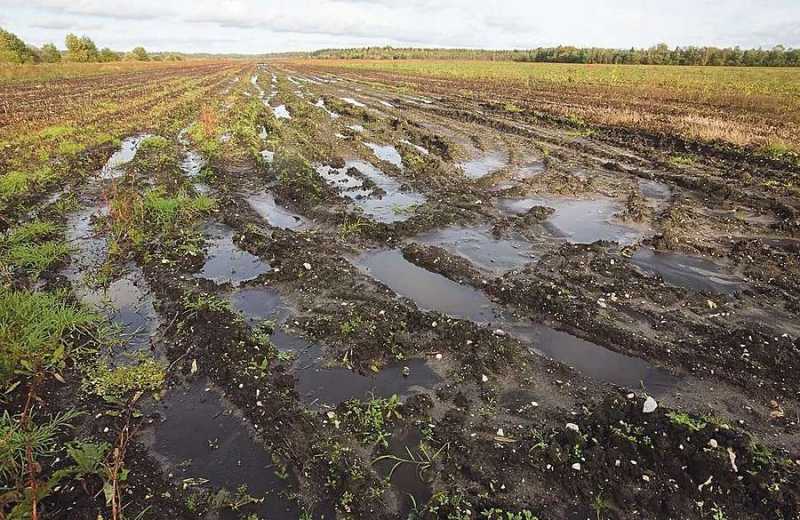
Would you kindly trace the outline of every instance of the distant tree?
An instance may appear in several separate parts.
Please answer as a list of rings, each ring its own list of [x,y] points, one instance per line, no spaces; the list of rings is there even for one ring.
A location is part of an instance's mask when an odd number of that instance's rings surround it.
[[[120,60],[120,55],[107,47],[104,48],[99,51],[99,61],[104,62],[111,62]]]
[[[53,63],[61,61],[62,56],[60,52],[53,43],[45,43],[40,50],[41,60],[46,63]]]
[[[67,48],[66,60],[74,62],[94,62],[99,61],[99,54],[95,43],[87,36],[78,37],[70,32],[65,39],[65,44]]]
[[[0,62],[20,63],[31,63],[36,61],[34,52],[18,37],[14,34],[0,28]]]
[[[143,47],[139,46],[133,49],[130,53],[131,58],[138,61],[148,61],[150,58],[146,50]]]

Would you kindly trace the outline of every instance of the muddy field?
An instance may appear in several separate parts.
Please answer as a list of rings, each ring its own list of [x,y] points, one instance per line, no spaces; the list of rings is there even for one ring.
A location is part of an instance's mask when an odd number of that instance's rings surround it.
[[[3,199],[2,300],[9,309],[17,296],[50,295],[94,313],[85,325],[57,329],[61,350],[57,362],[24,360],[2,366],[6,439],[69,411],[79,412],[53,433],[53,446],[35,454],[28,442],[0,453],[17,462],[1,465],[0,518],[30,518],[31,493],[38,518],[455,519],[800,519],[800,202],[795,193],[800,167],[746,152],[613,127],[577,128],[569,121],[460,94],[456,85],[314,68],[309,62],[194,66],[181,72],[195,90],[181,109],[169,91],[141,93],[138,119],[116,121],[119,137],[74,159],[60,179]],[[77,100],[96,83],[122,104],[126,79],[139,97],[141,72],[115,78],[61,80],[0,91],[24,111],[0,113],[1,120],[38,133],[37,119],[66,113],[90,122],[97,118],[64,96],[44,105],[39,98],[68,86]],[[24,345],[15,330],[36,329],[22,305],[0,315],[0,339]],[[0,162],[8,172],[18,152],[34,156],[35,139],[5,135]],[[68,246],[36,269],[15,251],[23,240],[38,252],[51,242]],[[77,440],[97,448],[91,470],[66,445]]]

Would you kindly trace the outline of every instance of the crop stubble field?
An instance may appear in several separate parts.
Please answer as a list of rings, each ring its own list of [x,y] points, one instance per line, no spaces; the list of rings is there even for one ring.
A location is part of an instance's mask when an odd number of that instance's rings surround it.
[[[206,61],[163,65],[51,66],[0,71],[0,382],[5,413],[0,424],[0,513],[9,518],[477,518],[796,518],[800,512],[799,340],[800,276],[796,71],[786,70],[403,61],[279,60],[264,63]]]

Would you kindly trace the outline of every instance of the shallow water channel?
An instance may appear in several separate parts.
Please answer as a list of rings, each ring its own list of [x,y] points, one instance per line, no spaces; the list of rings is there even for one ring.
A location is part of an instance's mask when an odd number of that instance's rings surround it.
[[[354,265],[370,276],[384,284],[401,296],[409,298],[421,309],[440,312],[454,318],[469,320],[498,329],[531,346],[532,350],[571,366],[589,377],[630,388],[638,388],[640,383],[651,393],[658,394],[670,388],[677,382],[676,378],[663,370],[652,366],[643,360],[617,353],[601,346],[546,326],[513,318],[502,308],[488,299],[484,293],[470,286],[459,284],[441,275],[426,270],[407,261],[399,250],[380,250],[365,253],[353,260]]]

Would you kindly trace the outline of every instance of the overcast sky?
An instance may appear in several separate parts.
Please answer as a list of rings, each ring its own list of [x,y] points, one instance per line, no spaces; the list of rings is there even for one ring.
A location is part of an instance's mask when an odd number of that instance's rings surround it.
[[[800,48],[800,0],[398,0],[0,0],[0,26],[36,45],[51,41],[62,47],[66,32],[90,35],[99,46],[125,51],[139,44],[153,50],[259,53],[266,52],[375,45],[492,48],[524,48],[562,44],[611,47],[646,47],[662,41],[674,45],[699,45],[769,47],[778,44]]]

